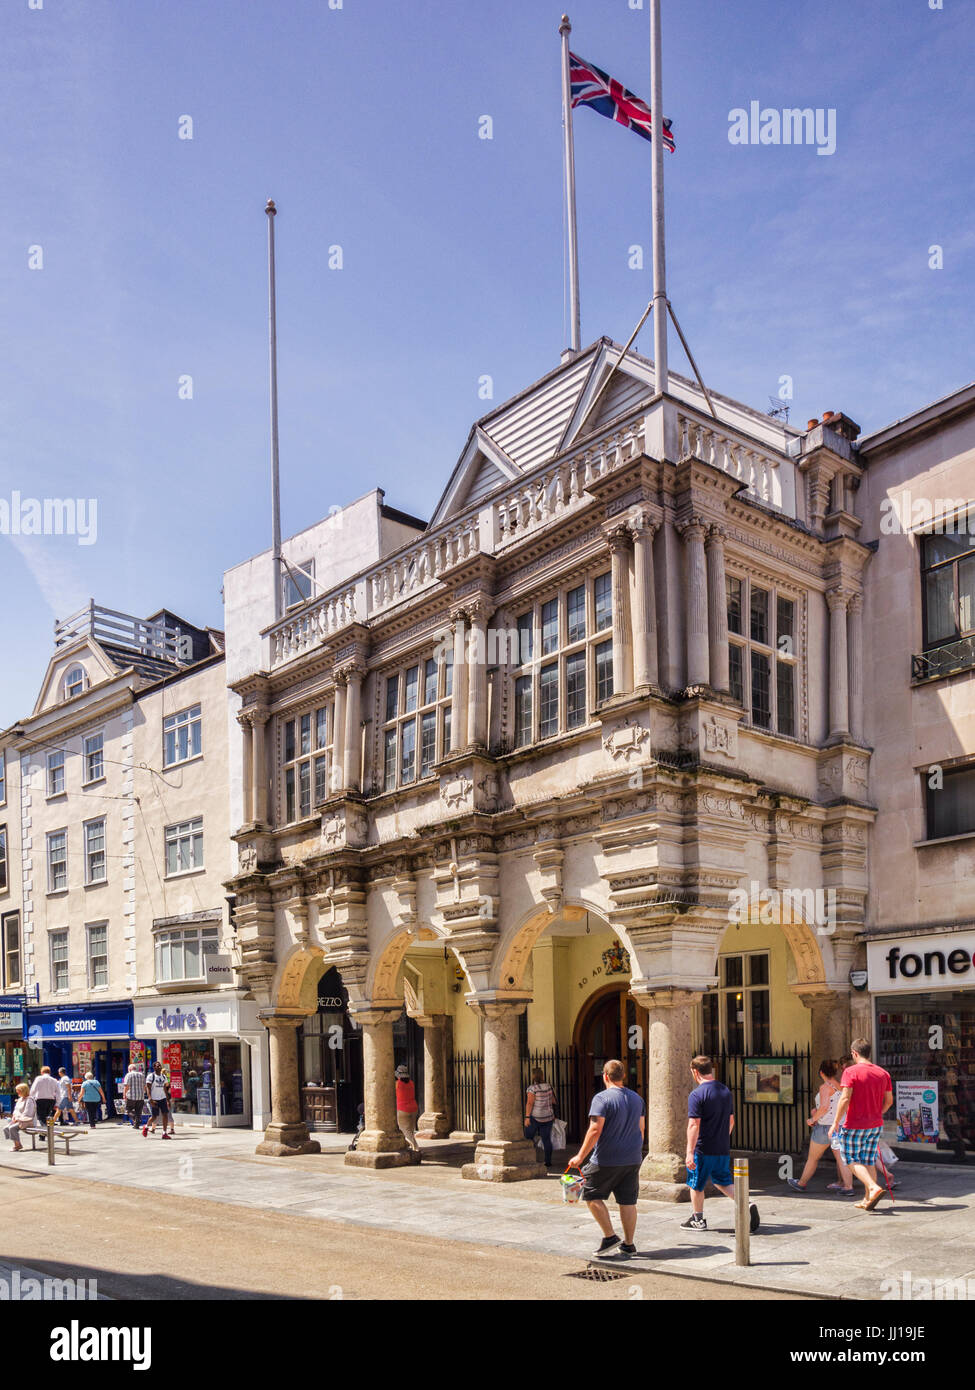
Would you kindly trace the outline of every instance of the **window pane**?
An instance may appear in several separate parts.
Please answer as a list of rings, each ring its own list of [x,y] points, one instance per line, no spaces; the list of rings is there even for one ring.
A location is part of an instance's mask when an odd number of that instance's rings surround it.
[[[436,758],[436,713],[432,711],[423,715],[421,719],[421,755],[420,776],[427,776],[432,768]]]
[[[539,736],[543,738],[558,732],[558,664],[552,664],[541,669],[539,687]]]
[[[554,599],[543,604],[541,611],[541,649],[543,655],[548,654],[558,649],[559,642],[558,631],[558,600]]]
[[[396,731],[394,727],[385,731],[384,738],[384,759],[383,790],[393,789],[396,785]]]
[[[200,952],[199,938],[195,932],[185,932],[184,937],[184,967],[186,978],[197,978],[201,975]]]
[[[967,531],[959,530],[953,533],[924,535],[921,539],[922,567],[926,569],[936,564],[956,558],[972,549],[975,538]]]
[[[566,658],[566,699],[567,703],[566,718],[567,728],[572,729],[585,723],[587,714],[586,705],[586,653],[581,651]]]
[[[727,600],[727,621],[729,631],[737,634],[742,635],[742,583],[740,579],[729,576],[726,578]]]
[[[753,585],[751,589],[750,610],[750,636],[753,641],[768,645],[769,637],[768,611],[769,607],[769,596],[768,592]]]
[[[723,983],[725,987],[739,987],[743,982],[743,962],[741,956],[728,956],[723,958]]]
[[[942,788],[931,787],[926,780],[928,813],[928,825],[927,836],[931,839],[975,831],[975,768],[945,774]]]
[[[406,671],[404,712],[409,713],[415,711],[417,706],[419,675],[419,667],[415,666]]]
[[[769,991],[764,989],[750,991],[749,995],[751,1031],[751,1050],[756,1053],[766,1053],[770,1047],[770,1026]]]
[[[598,576],[594,581],[594,606],[595,628],[597,632],[612,626],[612,604],[611,573]]]
[[[784,661],[777,661],[777,723],[779,732],[794,737],[796,732],[795,715],[795,667]]]
[[[743,704],[744,700],[743,673],[743,648],[733,643],[729,643],[729,685],[731,698],[739,704]]]
[[[795,655],[795,605],[793,601],[782,597],[777,597],[777,649],[780,654],[791,656]]]
[[[428,659],[425,664],[424,691],[424,704],[430,704],[435,702],[437,698],[437,684],[438,670],[436,660]]]
[[[596,678],[596,698],[597,704],[611,697],[613,693],[613,677],[612,640],[601,644],[595,648]]]
[[[311,788],[310,784],[311,770],[311,761],[305,761],[299,764],[299,814],[303,817],[310,815],[311,805]]]
[[[751,706],[752,722],[757,726],[765,728],[770,727],[770,679],[769,658],[761,652],[752,651],[750,655],[751,679]]]
[[[975,557],[970,557],[960,561],[957,567],[958,575],[958,627],[960,632],[964,634],[970,633],[975,627]]]
[[[189,726],[190,730],[190,736],[189,757],[199,756],[202,750],[202,723],[199,706],[190,712],[191,722]]]
[[[753,985],[764,985],[769,983],[769,959],[767,955],[762,954],[749,957],[748,964],[748,984]]]
[[[452,650],[448,650],[445,654],[445,659],[444,663],[445,669],[444,696],[451,696],[453,689],[453,654]]]
[[[725,995],[726,1031],[726,1044],[729,1052],[740,1054],[744,1051],[744,1038],[743,995],[739,992],[730,992]]]
[[[285,774],[285,821],[291,823],[296,818],[295,785],[295,772],[293,768],[287,768]]]
[[[401,781],[404,785],[412,782],[415,778],[416,726],[416,720],[410,720],[402,725],[401,734]]]
[[[953,639],[956,635],[954,607],[954,567],[949,566],[925,575],[925,614],[926,646]]]
[[[581,585],[567,593],[567,641],[571,643],[586,637],[586,619],[585,586]]]
[[[451,743],[451,709],[448,704],[442,711],[442,755],[444,756],[450,751]]]
[[[527,676],[518,678],[515,683],[515,745],[519,747],[529,744],[532,740],[532,678]]]
[[[303,756],[311,752],[311,714],[303,714],[300,718],[300,754]]]
[[[531,612],[518,618],[519,650],[519,664],[525,664],[533,658],[533,616]]]
[[[314,796],[315,804],[318,805],[326,799],[328,794],[327,773],[327,757],[323,755],[315,758]]]
[[[316,710],[316,748],[323,751],[328,745],[328,707],[322,707]]]
[[[295,756],[295,724],[293,720],[290,720],[285,723],[284,734],[284,760],[286,763],[294,760]]]
[[[386,712],[385,717],[387,723],[395,718],[398,711],[398,690],[399,678],[398,675],[387,678],[386,687]]]

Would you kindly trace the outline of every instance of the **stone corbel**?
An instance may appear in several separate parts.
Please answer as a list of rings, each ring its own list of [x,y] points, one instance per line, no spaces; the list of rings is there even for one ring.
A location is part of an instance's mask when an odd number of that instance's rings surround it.
[[[547,905],[550,914],[555,915],[562,905],[562,869],[564,854],[557,839],[539,843],[533,853],[533,858],[540,875],[540,895]]]

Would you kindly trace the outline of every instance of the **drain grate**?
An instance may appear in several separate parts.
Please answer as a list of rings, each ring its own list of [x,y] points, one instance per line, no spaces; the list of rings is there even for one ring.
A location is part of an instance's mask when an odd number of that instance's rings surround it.
[[[568,1276],[598,1282],[608,1282],[620,1279],[626,1279],[630,1277],[627,1271],[608,1268],[590,1263],[585,1270],[573,1272]]]

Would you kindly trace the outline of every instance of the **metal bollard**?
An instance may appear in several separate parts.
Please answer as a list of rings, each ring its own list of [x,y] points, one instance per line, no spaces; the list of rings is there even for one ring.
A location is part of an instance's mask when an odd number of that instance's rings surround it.
[[[49,1116],[46,1121],[47,1129],[47,1161],[49,1166],[55,1166],[55,1155],[54,1132],[55,1122],[53,1116]]]
[[[739,1266],[750,1266],[749,1168],[747,1158],[735,1158],[733,1167],[735,1219],[735,1263]]]

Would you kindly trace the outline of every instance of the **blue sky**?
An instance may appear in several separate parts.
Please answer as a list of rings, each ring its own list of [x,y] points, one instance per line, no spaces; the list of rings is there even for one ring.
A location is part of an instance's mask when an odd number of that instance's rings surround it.
[[[98,498],[98,543],[83,548],[72,537],[0,537],[0,579],[5,597],[0,663],[0,727],[30,710],[52,649],[52,623],[89,599],[139,615],[166,606],[197,622],[221,625],[221,571],[269,544],[265,199],[276,198],[283,529],[289,535],[377,484],[393,506],[429,516],[474,420],[489,407],[476,396],[479,376],[492,375],[497,403],[555,366],[564,341],[559,5],[523,0],[344,0],[339,10],[324,0],[54,0],[5,0],[0,75],[2,146],[0,496]],[[668,290],[708,384],[764,410],[784,373],[795,379],[794,423],[834,408],[874,429],[975,377],[970,346],[975,236],[970,224],[975,118],[969,93],[972,0],[896,0],[664,1],[665,104],[679,148],[667,158]],[[628,247],[649,242],[649,144],[585,109],[575,115],[584,344],[603,334],[625,341],[650,294],[649,271],[628,268]],[[649,97],[649,11],[632,0],[570,0],[574,49]],[[825,158],[809,147],[730,145],[728,112],[756,100],[769,107],[836,108],[837,153]],[[944,246],[944,269],[928,269],[929,245]],[[28,270],[28,247],[41,246],[44,269]],[[478,139],[479,116],[491,115],[494,139]],[[331,245],[343,247],[343,269],[328,269]],[[183,115],[193,117],[193,140],[177,138]],[[193,400],[178,398],[183,375],[192,376]],[[688,370],[675,343],[671,365]]]

